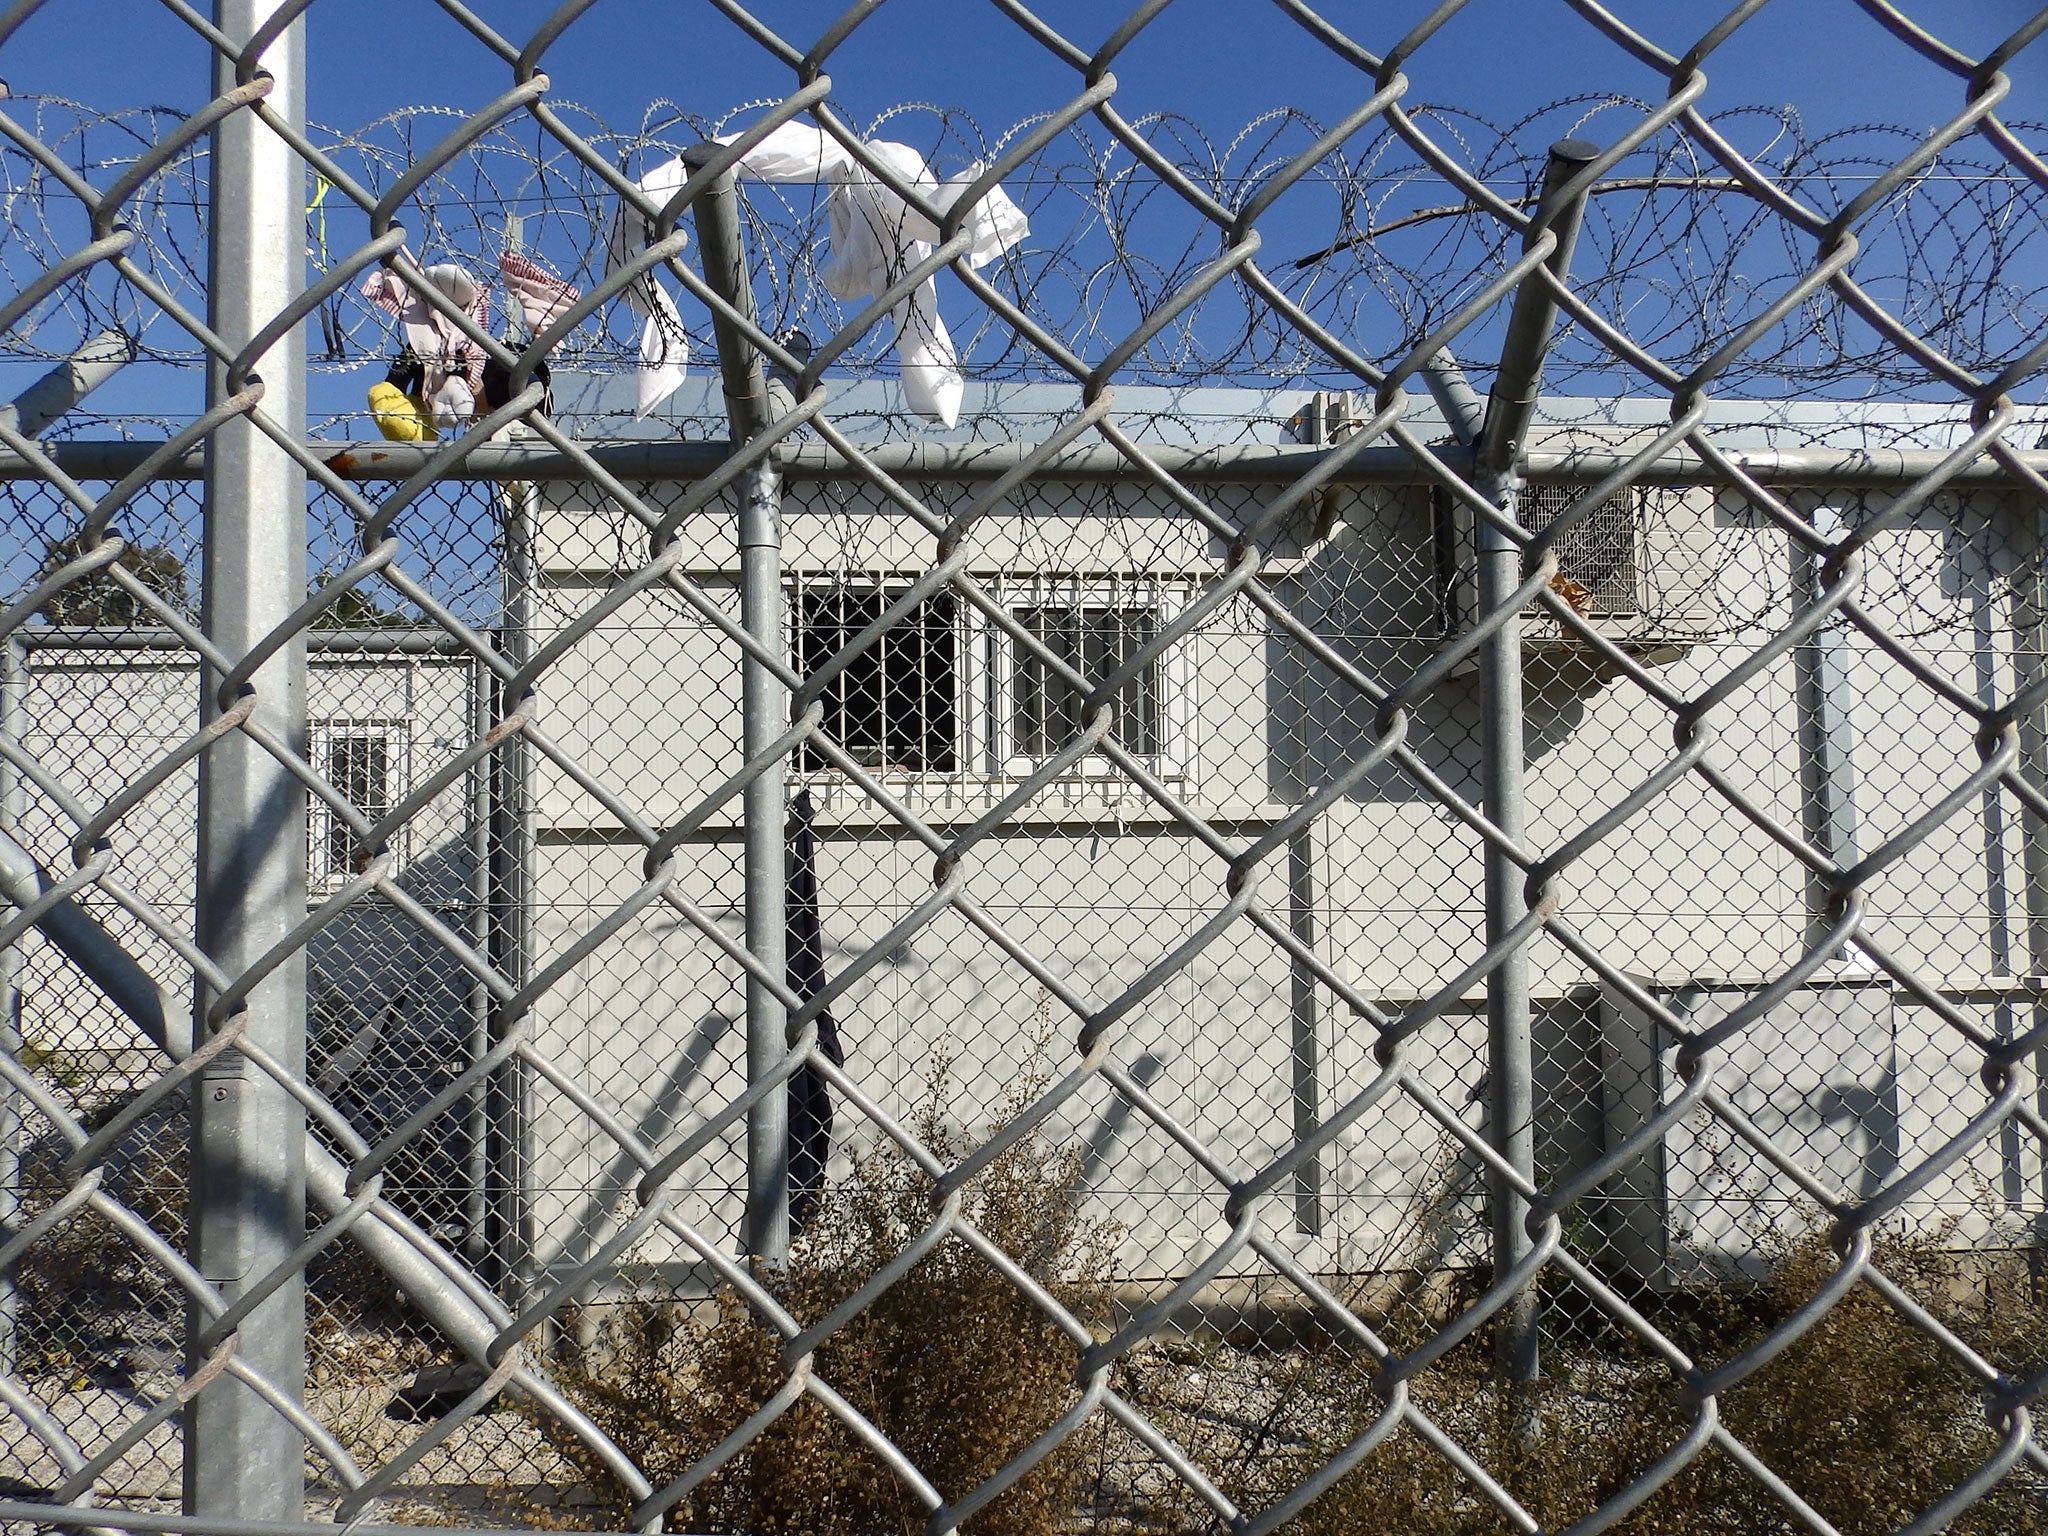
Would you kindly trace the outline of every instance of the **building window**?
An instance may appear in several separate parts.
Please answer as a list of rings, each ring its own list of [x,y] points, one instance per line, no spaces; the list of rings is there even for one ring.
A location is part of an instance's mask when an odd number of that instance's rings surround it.
[[[1082,727],[1082,704],[1097,681],[1124,664],[1159,635],[1159,615],[1155,606],[1085,601],[1014,608],[1013,615],[1030,638],[1029,646],[1003,636],[1014,654],[1004,706],[1008,719],[1010,756],[1036,762],[1055,755]],[[1132,754],[1155,759],[1162,751],[1162,664],[1155,656],[1115,696],[1114,738]],[[1088,687],[1078,686],[1067,673],[1086,679]]]
[[[955,597],[943,592],[921,602],[845,666],[829,683],[822,698],[824,733],[861,767],[882,771],[953,773],[961,761],[961,649]],[[902,590],[835,586],[799,590],[794,607],[797,667],[807,675],[820,669],[854,641],[902,596]],[[800,766],[812,769],[831,767],[830,760],[806,743]]]
[[[997,778],[1026,774],[1060,751],[1081,730],[1083,702],[1099,680],[1156,640],[1169,613],[1168,583],[1147,579],[1047,578],[993,587],[1027,642],[950,593],[934,595],[903,616],[831,680],[823,695],[823,732],[860,766],[874,771]],[[816,673],[902,598],[905,587],[824,585],[794,590],[791,603],[796,663],[805,675]],[[1177,662],[1171,649],[1143,665],[1115,697],[1114,737],[1124,749],[1162,771],[1174,756],[1179,697]],[[1071,765],[1073,777],[1101,777],[1116,771],[1099,753]],[[831,760],[807,744],[798,758],[801,770],[828,770]]]
[[[365,820],[373,823],[385,816],[404,792],[406,732],[402,722],[330,720],[314,723],[311,733],[312,760],[326,780]],[[311,819],[310,877],[315,887],[339,885],[351,876],[363,851],[347,820],[328,805],[316,804]]]

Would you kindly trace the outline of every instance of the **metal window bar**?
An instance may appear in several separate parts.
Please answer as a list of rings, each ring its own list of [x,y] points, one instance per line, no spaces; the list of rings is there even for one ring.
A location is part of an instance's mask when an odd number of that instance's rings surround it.
[[[1158,635],[1158,615],[1148,609],[1083,602],[1017,608],[1014,614],[1037,648],[1024,647],[1011,669],[1010,729],[1017,756],[1040,759],[1049,757],[1082,727],[1083,692],[1053,669],[1054,661],[1085,677],[1097,677],[1123,665]],[[1118,741],[1139,757],[1157,757],[1162,749],[1162,662],[1154,657],[1111,702],[1118,712]]]
[[[408,779],[408,721],[329,719],[316,722],[312,730],[313,760],[322,763],[324,776],[368,822],[378,823],[405,792]],[[315,884],[326,886],[346,880],[370,851],[360,846],[346,820],[331,809],[323,807],[313,839]],[[391,851],[403,862],[402,846]]]
[[[960,763],[960,648],[955,602],[942,593],[917,605],[834,677],[826,690],[825,734],[862,766],[892,773],[941,774],[956,772]],[[798,589],[794,612],[797,665],[802,672],[814,672],[849,646],[901,596],[901,588],[836,586]],[[827,762],[813,749],[801,761],[805,768],[823,768]]]

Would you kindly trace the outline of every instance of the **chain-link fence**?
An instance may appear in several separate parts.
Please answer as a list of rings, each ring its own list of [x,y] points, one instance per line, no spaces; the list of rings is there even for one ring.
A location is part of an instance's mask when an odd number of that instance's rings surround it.
[[[53,372],[0,413],[0,1266],[0,1518],[10,1525],[287,1535],[332,1523],[750,1531],[2048,1532],[2048,1456],[2030,1417],[2048,1382],[2048,611],[2042,131],[2004,120],[2008,73],[2048,14],[1970,57],[1871,0],[1813,46],[1905,49],[1962,104],[1934,129],[1804,133],[1797,111],[1717,107],[1703,71],[1784,6],[1746,5],[1704,36],[1645,36],[1589,4],[1557,13],[1658,91],[1570,100],[1501,127],[1425,93],[1462,5],[1352,34],[1291,0],[1259,13],[1357,92],[1328,122],[1285,104],[1229,138],[1122,106],[1113,68],[1163,29],[1157,4],[1083,39],[1006,0],[988,8],[1052,85],[1014,131],[927,107],[850,120],[830,75],[872,6],[797,40],[719,0],[720,45],[787,72],[785,93],[723,116],[657,106],[618,129],[543,70],[564,37],[619,21],[571,4],[520,38],[448,0],[426,7],[507,72],[495,100],[395,114],[356,134],[305,127],[300,7],[222,0],[211,19],[171,8],[218,64],[204,109],[6,102],[5,356]]]

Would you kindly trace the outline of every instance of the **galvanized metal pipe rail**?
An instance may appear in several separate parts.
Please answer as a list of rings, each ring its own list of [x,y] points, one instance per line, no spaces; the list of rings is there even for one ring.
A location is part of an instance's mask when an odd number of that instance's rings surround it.
[[[781,758],[750,780],[742,793],[746,947],[768,975],[787,975],[787,759]],[[758,647],[781,659],[786,649],[783,603],[779,473],[765,459],[745,472],[736,489],[742,627]],[[774,1267],[787,1259],[789,1238],[789,1117],[787,1095],[769,1092],[747,1112],[744,1248],[756,1262]],[[705,282],[749,325],[754,308],[732,177],[727,171],[698,192],[693,205]],[[770,417],[765,374],[759,350],[742,325],[715,311],[714,326],[733,443],[746,444],[768,429]],[[757,761],[787,729],[787,696],[774,670],[750,653],[740,659],[742,698],[742,754],[749,765]],[[751,974],[745,986],[747,1081],[751,1086],[772,1077],[788,1052],[786,1006],[773,990]],[[686,152],[685,163],[698,170],[723,148],[714,142]]]
[[[1516,521],[1522,480],[1517,466],[1534,410],[1558,305],[1544,275],[1561,280],[1568,270],[1584,205],[1583,192],[1567,199],[1565,187],[1599,152],[1585,141],[1566,139],[1553,146],[1536,219],[1527,233],[1526,253],[1547,233],[1553,247],[1517,290],[1498,371],[1475,452],[1476,490],[1508,518]],[[1485,622],[1507,610],[1480,647],[1484,808],[1502,837],[1518,844],[1526,837],[1523,651],[1520,589],[1525,579],[1521,547],[1501,526],[1481,518],[1475,522],[1477,572],[1475,622]],[[1526,943],[1503,952],[1487,981],[1489,1133],[1496,1151],[1523,1181],[1536,1183],[1530,963]],[[1499,843],[1489,842],[1485,855],[1485,938],[1489,949],[1508,943],[1529,912],[1524,894],[1528,871]],[[1528,1384],[1540,1375],[1537,1293],[1531,1282],[1505,1307],[1496,1346],[1497,1367],[1509,1383]],[[1525,1223],[1529,1202],[1502,1174],[1492,1171],[1488,1182],[1495,1283],[1519,1265],[1533,1245]]]
[[[1129,479],[1134,465],[1108,443],[1071,444],[1038,461],[1031,444],[895,442],[861,446],[865,463],[895,478],[994,481],[1031,462],[1033,479],[1049,482]],[[1724,449],[1731,462],[1762,485],[1877,489],[1910,487],[1938,470],[1949,455],[1944,449]],[[1194,484],[1274,484],[1291,482],[1323,465],[1329,450],[1296,445],[1223,444],[1197,447],[1146,446],[1145,454],[1173,477]],[[732,455],[729,441],[635,439],[578,443],[591,462],[625,482],[693,481],[715,472]],[[588,480],[583,460],[538,443],[485,443],[468,451],[454,480],[560,482]],[[304,447],[340,479],[355,483],[401,482],[425,467],[436,449],[381,441],[343,442],[308,440]],[[45,451],[62,472],[84,482],[118,480],[152,456],[158,442],[81,440],[49,444]],[[1524,450],[1520,462],[1524,482],[1593,484],[1633,462],[1627,454],[1596,449]],[[1438,484],[1406,448],[1376,445],[1354,450],[1326,476],[1333,486]],[[770,455],[783,481],[843,480],[854,471],[843,456],[818,442],[784,442]],[[1721,470],[1695,454],[1675,450],[1641,464],[1629,478],[1641,486],[1725,486]],[[2002,458],[1984,455],[1943,476],[1943,484],[1959,488],[2009,486],[2014,476],[2006,461],[2048,477],[2048,450],[2013,450]],[[198,480],[204,455],[196,449],[162,466],[159,479]],[[0,480],[40,480],[40,469],[18,456],[0,450]],[[1441,445],[1431,450],[1445,469],[1470,474],[1470,452]]]
[[[188,641],[174,630],[148,627],[96,628],[85,626],[37,626],[20,630],[10,639],[24,655],[52,651],[192,653]],[[391,629],[312,631],[304,637],[308,655],[352,658],[395,655],[468,659],[473,652],[457,638],[440,631]]]

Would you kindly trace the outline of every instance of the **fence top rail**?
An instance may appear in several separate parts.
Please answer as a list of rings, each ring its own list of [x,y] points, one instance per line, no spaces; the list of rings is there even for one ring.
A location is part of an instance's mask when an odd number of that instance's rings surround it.
[[[22,626],[7,638],[6,645],[24,652],[73,653],[114,651],[171,653],[197,661],[188,639],[172,629],[135,626],[115,628],[71,625]],[[469,650],[455,637],[433,628],[394,627],[373,629],[313,629],[306,634],[306,649],[314,656],[412,655],[469,659]]]
[[[1934,473],[1950,455],[1949,449],[1730,449],[1729,457],[1759,482],[1779,486],[1878,488],[1915,484]],[[1282,484],[1313,471],[1333,450],[1309,446],[1235,443],[1201,447],[1147,447],[1152,462],[1178,479],[1208,484]],[[898,479],[986,481],[1011,473],[1035,450],[1030,443],[895,443],[862,448],[867,464]],[[632,482],[691,482],[711,474],[732,452],[726,440],[622,440],[582,442],[580,451],[611,475]],[[487,443],[468,451],[442,479],[484,482],[571,482],[591,478],[583,459],[534,443]],[[315,440],[304,445],[335,477],[356,482],[401,482],[418,473],[448,446]],[[60,472],[79,482],[118,480],[132,474],[164,446],[156,441],[75,440],[48,445],[43,451]],[[1416,455],[1398,446],[1356,450],[1327,477],[1335,485],[1427,486],[1439,481]],[[1539,483],[1594,484],[1630,463],[1630,454],[1577,448],[1531,452],[1521,461],[1524,478]],[[1130,458],[1109,444],[1086,444],[1058,451],[1032,473],[1041,481],[1109,481],[1143,474]],[[776,458],[786,480],[843,480],[862,473],[845,456],[824,444],[800,443],[782,447]],[[1723,485],[1727,477],[1694,453],[1670,451],[1640,468],[1630,480],[1646,487]],[[1981,487],[2019,484],[2008,464],[1986,453],[1943,477],[1946,484]],[[195,449],[158,467],[157,479],[196,480],[204,473],[204,450]],[[0,480],[44,479],[44,467],[13,453],[0,453]],[[1434,449],[1443,467],[1468,476],[1471,454],[1446,444]],[[2048,450],[2016,450],[2009,456],[2035,474],[2048,475]]]

